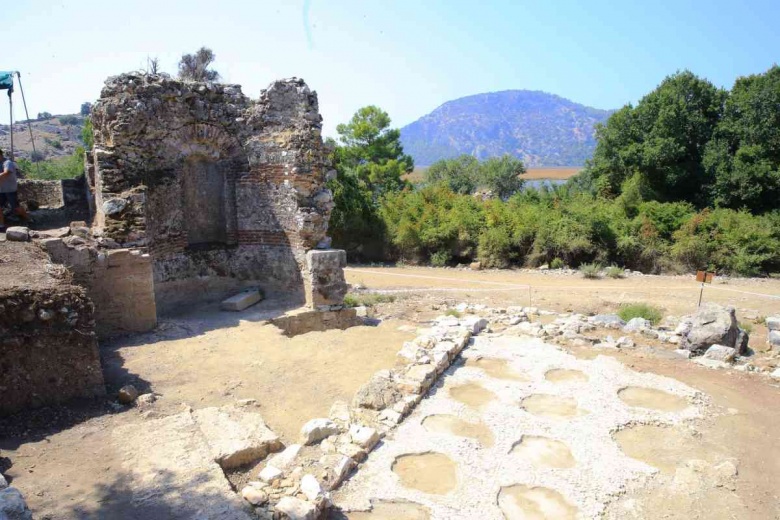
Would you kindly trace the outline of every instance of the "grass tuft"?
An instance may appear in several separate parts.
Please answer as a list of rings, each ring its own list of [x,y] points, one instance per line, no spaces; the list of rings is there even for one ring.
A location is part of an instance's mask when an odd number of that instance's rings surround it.
[[[589,279],[599,279],[601,276],[601,266],[598,264],[583,264],[578,268],[583,277]]]
[[[606,269],[606,275],[610,278],[616,279],[620,279],[625,277],[625,270],[617,266],[612,265]]]
[[[390,303],[395,301],[396,297],[392,295],[368,293],[362,294],[349,293],[344,298],[344,305],[348,307],[355,307],[362,306],[371,307],[383,303]]]
[[[644,303],[634,303],[632,304],[623,304],[618,312],[619,317],[627,322],[634,318],[638,317],[643,318],[649,321],[654,325],[660,322],[663,317],[662,311],[657,307]]]

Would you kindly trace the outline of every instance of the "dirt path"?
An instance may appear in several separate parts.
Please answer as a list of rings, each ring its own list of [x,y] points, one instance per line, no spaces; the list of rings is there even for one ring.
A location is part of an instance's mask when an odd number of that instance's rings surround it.
[[[693,313],[697,305],[700,287],[690,276],[632,276],[622,279],[587,280],[576,274],[561,274],[554,272],[515,270],[476,271],[425,267],[383,268],[351,267],[346,270],[348,283],[361,285],[372,291],[389,291],[401,295],[426,295],[484,304],[494,307],[513,305],[532,306],[560,312],[578,312],[586,314],[614,312],[624,303],[643,302],[658,306],[665,315],[680,316]],[[767,330],[760,322],[763,317],[780,314],[780,279],[736,279],[716,278],[714,284],[705,286],[704,301],[736,306],[739,319],[752,324],[751,344],[758,350],[766,349]]]

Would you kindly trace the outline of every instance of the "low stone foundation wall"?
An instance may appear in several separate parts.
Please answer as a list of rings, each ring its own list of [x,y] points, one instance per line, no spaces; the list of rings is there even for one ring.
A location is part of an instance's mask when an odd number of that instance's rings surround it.
[[[143,332],[153,329],[157,323],[157,317],[152,270],[152,262],[148,254],[143,254],[140,250],[124,249],[111,249],[99,250],[79,237],[72,236],[61,239],[55,238],[42,240],[42,243],[54,262],[67,266],[73,273],[74,281],[86,289],[95,306],[96,331],[100,337],[108,337],[120,334],[135,332]]]
[[[18,182],[18,196],[21,203],[33,201],[37,207],[59,208],[65,205],[63,193],[63,186],[61,181],[57,180],[43,180],[23,179]]]
[[[273,325],[283,330],[285,335],[290,337],[314,331],[323,331],[333,329],[345,329],[362,324],[362,320],[358,317],[355,309],[349,308],[329,311],[319,311],[315,310],[289,314],[270,320]]]
[[[93,307],[83,288],[64,284],[58,288],[36,289],[22,288],[0,292],[0,328],[3,332],[0,338],[0,414],[9,414],[25,408],[62,403],[72,398],[100,396],[105,392],[94,328]]]

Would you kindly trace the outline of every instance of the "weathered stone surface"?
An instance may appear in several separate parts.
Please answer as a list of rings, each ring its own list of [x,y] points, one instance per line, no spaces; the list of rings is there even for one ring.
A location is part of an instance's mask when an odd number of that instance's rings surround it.
[[[329,418],[340,425],[345,425],[351,422],[351,416],[350,412],[349,403],[342,401],[335,401],[331,407],[329,413]]]
[[[261,470],[258,476],[263,482],[269,483],[274,481],[283,477],[283,471],[271,465],[267,465],[263,470]]]
[[[25,227],[17,226],[7,227],[6,234],[6,239],[9,241],[13,241],[24,242],[28,241],[30,237],[30,233],[29,228]]]
[[[11,253],[1,269],[25,273],[24,278],[5,277],[0,288],[0,415],[10,414],[23,409],[63,403],[71,399],[81,397],[85,398],[106,395],[94,327],[93,306],[83,288],[67,283],[55,277],[45,253],[34,244],[13,242],[0,244],[5,251]]]
[[[341,431],[339,425],[329,419],[323,418],[315,418],[307,422],[301,429],[301,442],[305,445],[309,445],[314,444],[329,436],[337,434]]]
[[[123,404],[130,404],[134,402],[138,397],[139,393],[135,386],[131,385],[126,385],[119,389],[117,396],[118,401]]]
[[[306,496],[308,500],[314,502],[323,492],[322,488],[319,482],[312,474],[307,474],[302,477],[300,485],[300,489],[302,493]]]
[[[488,324],[487,320],[481,317],[477,316],[467,316],[459,320],[459,324],[467,329],[470,333],[475,334],[479,334],[482,330],[486,328]]]
[[[278,436],[267,427],[260,415],[235,406],[225,406],[218,408],[206,408],[193,412],[193,416],[205,438],[210,448],[213,460],[226,470],[232,469],[261,459],[269,453],[277,450],[282,446]]]
[[[127,516],[134,518],[197,518],[205,520],[251,520],[248,506],[231,488],[222,470],[216,462],[202,432],[189,411],[161,419],[117,427],[112,433],[112,444],[121,458],[125,476],[125,484],[131,496]]]
[[[371,450],[379,440],[379,434],[374,428],[358,425],[354,425],[350,427],[349,434],[352,442],[367,450]]]
[[[368,383],[362,386],[355,395],[353,399],[353,406],[357,408],[366,408],[374,410],[382,410],[392,405],[401,399],[402,395],[397,389],[389,374],[378,372],[372,376]]]
[[[735,348],[723,346],[724,345],[711,345],[704,354],[704,358],[712,360],[720,361],[725,362],[732,362],[736,356],[737,352]]]
[[[261,301],[263,296],[259,288],[251,288],[245,290],[222,301],[219,307],[224,311],[232,311],[236,312],[241,311]]]
[[[625,326],[623,327],[623,331],[628,332],[640,332],[646,329],[652,328],[652,323],[648,320],[642,318],[636,317],[638,318],[633,318],[627,322]]]
[[[274,82],[254,101],[243,95],[240,86],[179,81],[163,75],[132,73],[109,78],[92,113],[96,144],[89,158],[94,166],[94,177],[89,183],[95,194],[94,234],[116,241],[120,247],[147,247],[154,262],[155,292],[161,313],[204,299],[217,301],[252,283],[269,292],[283,292],[289,299],[303,304],[313,284],[316,297],[328,301],[317,305],[341,304],[341,269],[312,271],[307,265],[306,254],[326,239],[329,216],[334,206],[332,193],[325,187],[325,172],[331,169],[328,148],[323,145],[317,96],[301,79],[293,78]]]
[[[601,315],[597,315],[590,318],[590,321],[595,324],[608,328],[612,328],[617,329],[623,328],[627,323],[617,315],[613,314],[603,314]]]
[[[780,348],[780,330],[774,330],[769,332],[768,339],[768,343],[774,348]]]
[[[735,343],[734,347],[738,356],[747,353],[749,346],[749,333],[745,330],[741,328],[738,328],[738,334]]]
[[[32,520],[33,516],[26,503],[21,493],[16,488],[11,487],[0,490],[0,520]]]
[[[0,476],[0,490],[4,489],[8,487],[8,484],[5,478],[1,473]]]
[[[275,510],[285,515],[288,520],[315,520],[317,517],[317,510],[315,505],[309,502],[292,497],[285,496],[275,505]]]
[[[691,320],[691,329],[686,335],[682,336],[681,346],[695,353],[702,352],[711,346],[717,344],[734,348],[739,332],[734,307],[724,307],[713,304],[709,304],[700,308]]]
[[[241,494],[244,499],[251,504],[255,506],[259,506],[267,503],[269,499],[268,494],[264,491],[253,486],[245,486],[242,490]]]
[[[332,490],[338,487],[356,464],[351,458],[341,454],[326,454],[319,460],[320,464],[328,470],[328,481],[323,483],[323,487],[328,490]]]
[[[303,446],[299,444],[294,444],[289,446],[279,453],[275,454],[273,457],[269,458],[268,465],[278,469],[284,472],[292,468]]]
[[[344,275],[343,269],[347,265],[346,252],[342,250],[310,250],[306,256],[310,289],[310,305],[314,308],[325,306],[341,305],[347,292],[348,288]]]
[[[780,331],[780,316],[766,317],[765,323],[769,331]]]

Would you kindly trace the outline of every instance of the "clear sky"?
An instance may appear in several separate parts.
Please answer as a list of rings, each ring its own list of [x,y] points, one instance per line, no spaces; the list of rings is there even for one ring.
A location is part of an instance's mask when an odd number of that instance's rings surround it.
[[[764,71],[780,59],[780,0],[657,0],[653,1],[561,0],[208,0],[58,1],[6,0],[0,13],[0,70],[20,70],[32,117],[39,112],[76,113],[82,102],[96,100],[106,76],[144,68],[147,56],[158,57],[164,71],[175,73],[179,57],[204,45],[213,49],[217,58],[215,66],[226,82],[243,84],[245,94],[254,97],[275,78],[299,76],[318,92],[327,135],[334,135],[336,124],[346,121],[361,105],[376,104],[388,111],[397,127],[409,123],[447,101],[470,94],[511,89],[544,90],[596,108],[616,108],[641,98],[667,75],[685,67],[721,86],[730,87],[738,76]],[[0,97],[0,122],[8,123],[8,103]],[[14,117],[23,118],[20,102]]]

